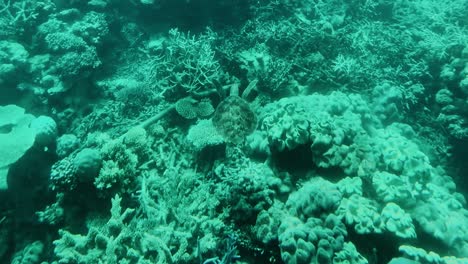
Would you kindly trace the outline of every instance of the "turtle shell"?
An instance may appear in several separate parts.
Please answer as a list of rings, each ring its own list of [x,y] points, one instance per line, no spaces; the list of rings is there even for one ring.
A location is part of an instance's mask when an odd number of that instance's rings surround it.
[[[243,142],[247,136],[255,130],[257,125],[257,117],[245,100],[238,96],[233,96],[233,95],[224,99],[218,106],[213,117],[213,124],[220,135],[222,135],[227,142],[238,144]]]

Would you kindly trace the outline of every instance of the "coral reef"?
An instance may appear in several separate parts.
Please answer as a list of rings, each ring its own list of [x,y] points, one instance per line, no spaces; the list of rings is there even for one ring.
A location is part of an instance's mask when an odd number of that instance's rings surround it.
[[[0,263],[88,263],[157,264],[312,263],[374,264],[383,263],[468,263],[467,161],[468,117],[468,29],[466,0],[373,1],[311,0],[292,1],[112,0],[53,1],[47,0],[0,0]]]

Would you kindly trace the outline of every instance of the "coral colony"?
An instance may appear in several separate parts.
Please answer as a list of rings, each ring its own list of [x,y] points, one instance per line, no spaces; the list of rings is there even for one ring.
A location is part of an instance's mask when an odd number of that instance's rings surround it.
[[[364,0],[189,0],[0,0],[0,263],[29,264],[338,264],[468,264],[468,34],[467,0]]]

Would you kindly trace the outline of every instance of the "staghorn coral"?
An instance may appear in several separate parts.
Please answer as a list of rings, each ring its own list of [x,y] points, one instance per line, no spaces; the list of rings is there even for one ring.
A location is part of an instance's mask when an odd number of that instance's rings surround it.
[[[153,60],[150,71],[154,74],[151,78],[153,83],[159,83],[163,94],[168,97],[177,99],[189,95],[195,96],[213,91],[217,84],[221,84],[225,83],[227,79],[227,75],[222,69],[220,63],[215,55],[213,44],[217,37],[215,32],[208,30],[198,35],[194,35],[182,32],[175,28],[168,31],[167,38],[152,40],[152,42],[161,43],[158,45],[153,45],[156,55]]]
[[[105,262],[115,263],[119,260],[135,259],[135,249],[126,251],[131,245],[135,241],[128,222],[134,210],[132,209],[125,209],[123,212],[120,205],[121,199],[119,196],[115,196],[112,200],[111,216],[108,222],[102,228],[98,228],[91,226],[87,235],[73,234],[68,231],[64,230],[59,231],[60,238],[54,241],[55,249],[55,253],[58,263],[85,263],[95,261],[99,259]]]

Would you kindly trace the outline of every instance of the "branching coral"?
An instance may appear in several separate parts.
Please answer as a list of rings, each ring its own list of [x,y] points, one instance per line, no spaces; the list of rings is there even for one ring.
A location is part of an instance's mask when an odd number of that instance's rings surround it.
[[[110,263],[204,263],[227,263],[238,259],[233,242],[223,251],[226,234],[236,234],[242,254],[248,255],[245,261],[299,263],[366,263],[368,245],[357,237],[393,237],[378,242],[394,248],[417,237],[431,236],[456,256],[468,255],[466,201],[442,167],[447,164],[430,156],[429,149],[421,144],[426,126],[442,124],[450,136],[460,139],[466,138],[466,41],[461,0],[446,6],[435,5],[435,1],[345,1],[249,1],[249,20],[244,24],[220,29],[217,21],[209,21],[217,31],[162,30],[153,15],[162,10],[156,1],[56,1],[58,10],[52,14],[40,7],[51,1],[0,0],[0,37],[7,36],[0,44],[0,83],[19,88],[25,95],[29,90],[55,106],[48,110],[63,118],[58,132],[69,133],[60,139],[57,150],[59,160],[51,167],[50,181],[58,200],[37,213],[41,222],[60,229],[54,248],[45,245],[45,256],[53,256],[55,263],[91,262]],[[419,261],[449,262],[432,254],[402,247],[402,253]],[[10,151],[1,156],[7,168],[28,148],[19,145],[18,152]],[[58,130],[44,122],[42,127],[47,135],[34,138],[38,142],[53,141]],[[104,215],[101,202],[113,196],[110,217]],[[70,210],[83,207],[84,218],[69,219]],[[225,96],[228,88],[243,91],[247,97]],[[384,262],[390,253],[377,250],[374,262]],[[0,129],[8,134],[18,126],[10,121]],[[421,120],[408,109],[424,112],[426,120]],[[183,1],[164,1],[165,5],[179,7]],[[29,134],[24,137],[29,148],[33,140]],[[413,127],[398,122],[415,120]],[[15,34],[14,26],[29,35]],[[346,235],[352,228],[358,236]],[[211,102],[220,103],[216,112]],[[83,101],[81,96],[96,100]]]
[[[173,29],[169,31],[168,38],[163,40],[164,45],[159,49],[155,51],[157,55],[154,60],[152,70],[154,82],[159,83],[164,92],[169,96],[175,96],[178,100],[181,93],[183,96],[203,94],[208,91],[215,89],[217,84],[225,82],[226,75],[222,70],[219,62],[216,58],[213,48],[213,43],[216,38],[216,33],[209,31],[197,37],[189,34],[185,34],[177,29]]]
[[[17,27],[15,30],[19,31],[21,30],[27,30],[26,26],[32,27],[40,15],[43,15],[48,12],[52,11],[55,7],[54,3],[51,0],[39,1],[23,0],[25,1],[0,0],[0,16],[7,18],[8,24]]]

